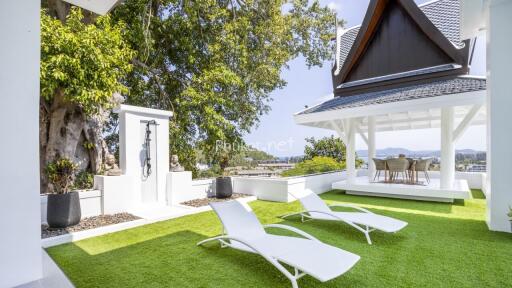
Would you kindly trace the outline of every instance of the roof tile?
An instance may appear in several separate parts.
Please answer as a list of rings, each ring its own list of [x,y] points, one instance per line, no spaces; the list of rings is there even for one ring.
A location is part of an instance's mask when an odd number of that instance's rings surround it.
[[[341,109],[397,102],[425,98],[434,97],[451,94],[461,93],[484,90],[486,89],[486,80],[482,78],[460,77],[448,80],[442,80],[424,84],[420,84],[404,87],[381,91],[365,93],[351,96],[337,97],[328,100],[322,103],[303,111],[298,114],[308,114]]]

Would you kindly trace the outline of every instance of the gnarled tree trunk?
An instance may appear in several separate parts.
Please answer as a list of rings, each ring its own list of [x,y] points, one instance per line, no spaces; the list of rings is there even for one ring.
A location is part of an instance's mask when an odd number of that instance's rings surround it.
[[[64,95],[58,90],[50,106],[41,99],[40,132],[40,153],[41,175],[41,189],[42,193],[49,192],[50,188],[44,170],[47,164],[61,158],[67,158],[78,164],[80,170],[87,170],[93,173],[100,173],[105,156],[108,153],[106,144],[102,137],[103,126],[105,122],[106,117],[105,113],[101,113],[97,116],[87,117],[79,106],[64,99]]]

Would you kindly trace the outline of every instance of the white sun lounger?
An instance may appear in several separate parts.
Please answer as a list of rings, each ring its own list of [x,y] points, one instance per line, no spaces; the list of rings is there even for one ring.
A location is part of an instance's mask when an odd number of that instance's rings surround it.
[[[312,236],[296,228],[278,224],[262,225],[248,205],[235,201],[210,203],[223,225],[225,234],[201,241],[197,245],[212,241],[219,241],[222,248],[227,247],[258,254],[273,265],[291,281],[293,288],[298,288],[297,280],[307,274],[323,282],[333,279],[343,274],[353,267],[360,257],[354,254],[323,243]],[[272,235],[267,233],[264,229],[269,227],[289,230],[305,238]],[[295,268],[293,273],[284,267],[283,263]]]
[[[369,233],[373,231],[378,230],[390,233],[394,233],[405,227],[409,223],[389,217],[376,214],[357,206],[348,204],[342,204],[328,205],[315,193],[308,189],[307,189],[302,193],[289,193],[294,197],[299,200],[305,210],[297,213],[292,213],[281,216],[281,218],[284,218],[295,215],[300,215],[302,222],[309,220],[326,220],[343,222],[364,233],[369,244],[373,244],[372,243]],[[358,212],[338,212],[334,211],[329,207],[348,207],[360,211]]]

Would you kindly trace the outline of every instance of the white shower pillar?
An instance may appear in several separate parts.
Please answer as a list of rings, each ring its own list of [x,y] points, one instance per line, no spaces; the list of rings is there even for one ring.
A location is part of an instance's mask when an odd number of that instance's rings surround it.
[[[455,174],[455,150],[453,138],[454,124],[454,107],[445,107],[441,109],[441,176],[440,183],[441,189],[451,189],[453,186]]]
[[[129,205],[133,207],[150,202],[162,204],[167,204],[166,185],[166,178],[169,171],[169,119],[173,114],[169,111],[160,110],[127,105],[120,105],[115,111],[119,116],[119,149],[120,167],[125,175],[132,179],[134,190]],[[149,126],[154,129],[151,133],[151,155],[152,172],[151,176],[144,174],[144,159],[145,147],[144,138],[142,134],[148,122],[154,121],[154,125]],[[156,189],[155,193],[151,191]]]
[[[376,169],[375,164],[373,160],[376,156],[376,125],[376,121],[375,116],[369,116],[368,119],[368,178],[371,180],[376,171]]]

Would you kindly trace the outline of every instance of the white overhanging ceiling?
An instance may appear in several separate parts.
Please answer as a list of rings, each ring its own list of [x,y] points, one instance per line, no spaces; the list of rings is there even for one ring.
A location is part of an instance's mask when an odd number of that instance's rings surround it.
[[[356,119],[358,124],[358,129],[360,133],[365,133],[368,129],[368,116],[374,116],[376,123],[376,132],[389,131],[411,130],[437,128],[441,127],[441,108],[446,107],[454,107],[455,119],[456,126],[464,121],[469,121],[468,125],[485,125],[486,121],[486,110],[484,106],[486,90],[479,91],[447,95],[423,99],[412,100],[342,109],[305,114],[299,112],[294,115],[294,119],[297,124],[307,126],[326,129],[343,132],[343,120],[348,119]]]
[[[106,14],[114,8],[118,3],[122,2],[122,0],[64,0],[64,1],[74,5],[90,11],[100,15],[104,15]]]

